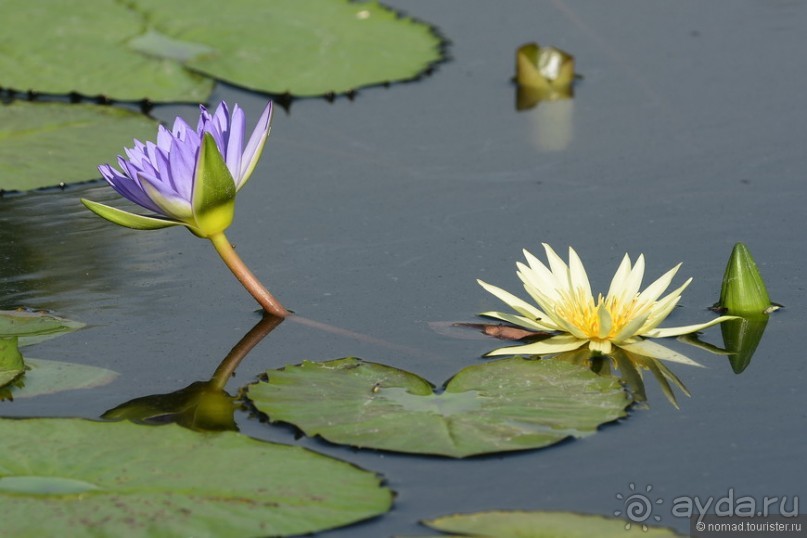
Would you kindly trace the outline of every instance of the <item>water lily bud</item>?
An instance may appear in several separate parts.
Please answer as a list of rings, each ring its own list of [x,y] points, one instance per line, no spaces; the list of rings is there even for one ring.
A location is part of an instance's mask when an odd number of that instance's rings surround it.
[[[753,315],[772,312],[780,307],[772,304],[769,298],[767,290],[754,260],[746,246],[742,243],[737,243],[733,250],[724,274],[719,301],[715,307],[736,315]]]
[[[535,43],[528,43],[517,48],[516,61],[516,70],[517,96],[516,109],[523,110],[534,107],[541,101],[551,101],[573,98],[573,84],[575,76],[574,57],[563,50],[552,47],[542,47]]]

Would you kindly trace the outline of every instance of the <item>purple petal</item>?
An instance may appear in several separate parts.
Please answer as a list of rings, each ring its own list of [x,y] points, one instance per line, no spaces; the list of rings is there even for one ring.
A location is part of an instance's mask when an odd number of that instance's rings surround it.
[[[217,108],[213,116],[212,121],[218,131],[223,134],[227,132],[230,120],[229,110],[225,102],[222,101]]]
[[[162,150],[166,151],[170,148],[171,142],[173,138],[171,132],[167,130],[164,126],[160,125],[158,128],[157,142],[157,146]]]
[[[125,198],[145,208],[160,214],[163,214],[142,189],[139,183],[130,177],[121,174],[109,165],[107,164],[98,167],[102,175],[116,192]]]
[[[178,141],[174,141],[169,156],[169,165],[173,181],[173,185],[178,195],[189,201],[191,200],[193,179],[195,174],[196,158],[195,152],[191,152],[189,146]]]
[[[240,184],[241,164],[243,143],[245,130],[245,116],[243,110],[237,105],[235,105],[233,111],[227,135],[226,146],[225,161],[229,170],[235,181],[236,185]]]
[[[200,104],[200,115],[196,130],[197,133],[201,133],[203,130],[205,124],[210,121],[211,117],[206,107]]]
[[[173,137],[177,139],[185,140],[188,132],[193,132],[193,130],[187,122],[183,119],[181,117],[177,117],[174,123],[172,130]]]
[[[264,110],[252,134],[242,155],[241,168],[237,185],[238,189],[247,180],[259,157],[271,127],[272,111],[272,102],[270,101]]]

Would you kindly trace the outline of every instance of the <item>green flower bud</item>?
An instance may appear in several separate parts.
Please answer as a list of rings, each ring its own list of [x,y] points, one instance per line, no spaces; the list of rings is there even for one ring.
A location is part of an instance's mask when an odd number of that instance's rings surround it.
[[[737,243],[734,247],[723,278],[719,302],[714,305],[717,309],[726,310],[729,314],[740,315],[753,315],[772,312],[781,306],[770,302],[766,287],[755,262],[746,246],[742,243]]]

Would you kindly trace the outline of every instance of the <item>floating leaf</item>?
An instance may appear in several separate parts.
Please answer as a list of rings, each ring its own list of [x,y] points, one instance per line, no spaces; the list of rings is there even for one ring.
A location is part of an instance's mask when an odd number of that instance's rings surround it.
[[[0,394],[0,399],[8,398],[13,399],[24,398],[72,390],[92,388],[110,383],[119,376],[117,372],[104,368],[67,362],[27,358],[26,356],[25,363],[27,370],[24,375],[9,386],[3,388],[8,394]]]
[[[422,522],[427,527],[447,533],[456,538],[587,538],[621,538],[625,536],[641,536],[649,538],[670,538],[683,536],[670,529],[650,526],[634,523],[627,527],[624,519],[569,512],[543,511],[491,511],[465,514],[456,514]],[[445,534],[439,538],[448,538]]]
[[[4,0],[0,31],[4,53],[0,57],[0,87],[56,94],[104,95],[117,100],[134,101],[205,102],[210,95],[213,82],[199,73],[258,91],[306,96],[346,92],[364,86],[415,78],[441,59],[442,41],[431,26],[406,18],[376,3],[356,3],[343,0],[232,0],[224,10],[217,1],[169,2],[142,0],[122,3],[111,0],[98,0],[91,3],[75,0],[52,3],[32,3],[21,0]]]
[[[355,522],[387,512],[391,504],[391,491],[379,485],[379,476],[305,449],[264,442],[231,432],[200,434],[172,425],[153,427],[124,422],[95,422],[78,419],[0,419],[0,504],[3,508],[2,533],[19,538],[50,536],[71,537],[96,536],[101,537],[280,536],[304,534]]]
[[[84,327],[83,323],[74,321],[51,314],[47,312],[20,309],[0,311],[0,338],[11,337],[18,337],[18,342],[20,346],[32,345],[65,333],[74,331]]]
[[[142,100],[180,102],[204,102],[212,90],[212,81],[189,71],[175,61],[146,55],[131,49],[126,42],[143,34],[145,25],[142,15],[116,0],[33,2],[22,0],[3,0],[0,27],[3,54],[0,54],[0,87],[54,94],[77,93],[90,96],[101,95],[124,101]],[[207,11],[210,20],[216,20],[222,9]]]
[[[198,0],[194,2],[165,2],[161,0],[134,0],[133,5],[144,14],[152,28],[151,34],[129,43],[134,48],[147,53],[181,59],[191,69],[251,90],[307,96],[345,92],[364,86],[414,78],[441,59],[441,41],[430,26],[399,15],[375,2],[359,3],[342,0],[233,0],[223,10],[218,0]]]
[[[616,379],[598,376],[584,367],[559,361],[529,360],[517,357],[467,367],[450,380],[443,391],[436,393],[429,382],[409,372],[355,358],[346,358],[320,363],[306,361],[301,364],[267,372],[268,381],[247,386],[247,395],[257,409],[268,415],[270,420],[294,424],[308,435],[319,435],[332,442],[394,451],[462,457],[479,454],[544,447],[570,437],[581,437],[592,434],[599,425],[623,417],[630,400]]]
[[[153,136],[157,123],[144,115],[120,109],[96,105],[57,103],[39,103],[15,102],[9,105],[0,105],[0,191],[26,190],[100,178],[97,168],[98,164],[112,161],[124,146],[131,145],[133,138],[146,139]]]

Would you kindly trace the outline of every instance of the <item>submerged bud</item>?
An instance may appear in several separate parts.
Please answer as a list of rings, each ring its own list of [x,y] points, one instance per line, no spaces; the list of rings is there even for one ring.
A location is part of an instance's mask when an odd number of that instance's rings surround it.
[[[719,302],[715,304],[715,308],[726,310],[729,314],[742,315],[767,314],[781,307],[770,302],[766,287],[755,262],[746,246],[742,243],[737,243],[734,247],[723,278]]]

